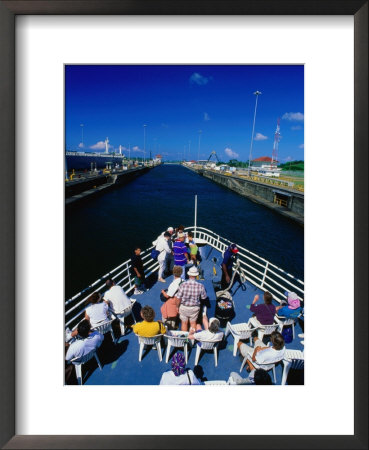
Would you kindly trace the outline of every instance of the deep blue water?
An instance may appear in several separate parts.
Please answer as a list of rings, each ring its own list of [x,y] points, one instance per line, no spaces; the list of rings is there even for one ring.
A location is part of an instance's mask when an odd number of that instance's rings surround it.
[[[210,229],[228,239],[238,243],[301,279],[304,279],[304,229],[288,219],[231,191],[180,166],[162,165],[137,178],[129,184],[95,198],[74,205],[66,209],[65,238],[65,274],[66,298],[70,297],[130,257],[135,245],[146,249],[158,235],[169,226],[175,227],[179,225],[189,226],[194,224],[194,195],[198,194],[198,225]]]

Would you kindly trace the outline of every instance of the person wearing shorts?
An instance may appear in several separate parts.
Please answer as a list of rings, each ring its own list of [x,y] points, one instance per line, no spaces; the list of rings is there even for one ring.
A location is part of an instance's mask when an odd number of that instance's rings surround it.
[[[197,318],[200,310],[200,299],[205,300],[207,296],[206,290],[202,284],[195,281],[196,278],[199,274],[197,267],[193,266],[188,271],[189,280],[181,284],[175,297],[180,300],[179,314],[181,322],[181,331],[188,331],[188,320],[190,323],[191,328],[195,330]]]

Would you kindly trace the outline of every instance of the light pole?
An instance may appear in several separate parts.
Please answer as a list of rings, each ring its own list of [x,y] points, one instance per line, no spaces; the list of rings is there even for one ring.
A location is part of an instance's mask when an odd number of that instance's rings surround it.
[[[198,151],[198,162],[199,160],[200,150],[200,146],[201,136],[202,130],[199,130],[199,136]]]
[[[254,135],[255,125],[256,115],[258,99],[258,96],[262,94],[260,91],[253,92],[255,93],[253,94],[256,95],[256,99],[255,106],[253,124],[252,135],[251,140],[249,157],[248,172],[248,176],[250,176],[251,166],[250,167],[251,163],[252,151]]]
[[[84,124],[80,124],[81,128],[81,140],[82,148],[84,147],[83,138],[84,140],[83,132]]]
[[[144,165],[146,161],[145,162],[146,146],[146,129],[147,125],[145,124],[143,125],[144,131]]]
[[[190,151],[191,147],[191,141],[189,141],[188,150],[188,158],[190,161],[191,157],[190,153],[191,149]]]

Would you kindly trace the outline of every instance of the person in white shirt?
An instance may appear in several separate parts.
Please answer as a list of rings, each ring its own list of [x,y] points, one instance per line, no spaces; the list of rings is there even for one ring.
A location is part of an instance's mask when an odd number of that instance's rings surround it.
[[[75,358],[81,358],[99,347],[103,341],[104,337],[102,334],[97,331],[91,331],[91,327],[89,322],[86,320],[82,320],[78,325],[77,329],[71,334],[77,338],[75,341],[71,343],[68,349],[65,357],[66,361],[70,361]]]
[[[168,288],[168,290],[161,290],[161,297],[162,301],[165,301],[172,297],[174,297],[178,290],[180,285],[184,281],[181,277],[182,272],[182,268],[178,266],[174,266],[173,271],[174,280],[171,283]]]
[[[158,281],[166,283],[165,282],[164,278],[163,280],[163,275],[166,267],[166,263],[167,255],[171,254],[171,249],[170,249],[168,241],[169,241],[171,236],[169,232],[167,231],[166,231],[163,236],[159,236],[155,249],[160,252],[157,259],[159,264]]]
[[[109,315],[109,308],[107,303],[102,301],[102,295],[96,292],[89,296],[86,302],[87,307],[85,311],[85,319],[89,321],[92,327],[94,327],[110,320]]]
[[[178,352],[173,356],[171,363],[172,370],[163,373],[160,381],[160,385],[199,385],[201,384],[194,374],[192,370],[185,370],[186,363],[185,362],[185,358],[182,353]]]
[[[201,343],[201,341],[205,341],[216,342],[223,340],[224,332],[219,331],[220,323],[217,318],[214,317],[209,319],[208,328],[204,330],[200,331],[195,331],[192,327],[188,336],[189,339],[194,339]],[[207,322],[204,321],[205,327],[207,326]]]
[[[261,364],[264,370],[268,370],[272,368],[275,363],[280,361],[283,359],[285,352],[285,343],[282,334],[276,331],[271,334],[271,339],[272,347],[266,346],[262,341],[257,338],[254,341],[254,348],[253,348],[246,344],[241,342],[238,343],[238,347],[242,356],[244,357],[248,354],[249,358],[247,361],[248,370],[251,371],[257,369]]]
[[[108,305],[110,310],[115,314],[120,314],[127,308],[131,306],[131,301],[124,291],[122,287],[116,284],[113,280],[109,278],[106,282],[106,287],[109,289],[105,293],[103,298]]]

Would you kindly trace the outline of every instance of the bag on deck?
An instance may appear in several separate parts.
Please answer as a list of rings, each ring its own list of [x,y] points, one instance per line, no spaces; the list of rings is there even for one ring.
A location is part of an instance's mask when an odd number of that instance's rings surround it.
[[[154,248],[151,251],[151,255],[152,259],[157,260],[158,256],[160,253],[160,251],[159,251]]]
[[[292,327],[284,327],[282,333],[282,337],[283,337],[286,344],[291,343],[293,339]]]

